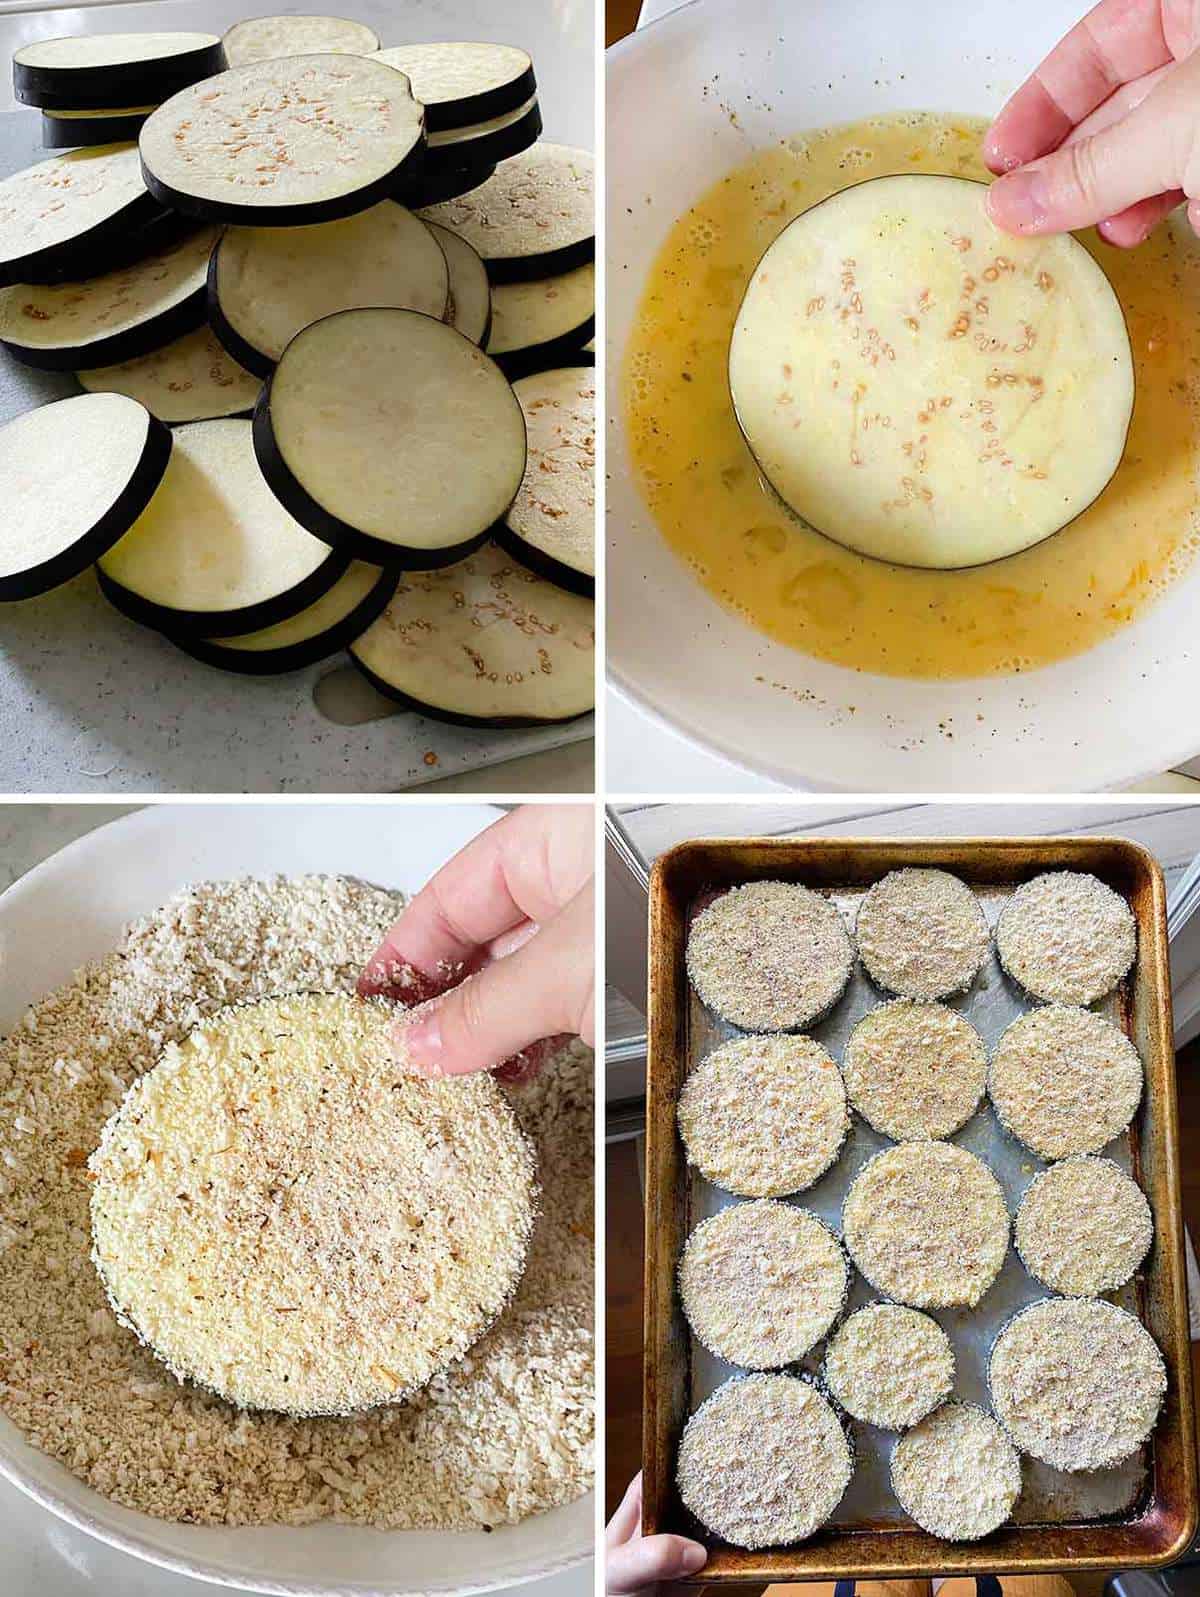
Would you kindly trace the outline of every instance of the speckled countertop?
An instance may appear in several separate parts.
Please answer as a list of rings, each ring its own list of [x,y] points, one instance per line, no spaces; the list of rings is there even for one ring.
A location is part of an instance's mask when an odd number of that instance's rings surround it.
[[[30,793],[387,792],[455,777],[517,759],[494,779],[454,784],[475,791],[589,791],[592,785],[591,719],[561,727],[489,732],[449,727],[397,708],[368,690],[342,657],[279,678],[243,678],[206,668],[108,608],[90,571],[64,587],[27,603],[4,606],[0,635],[0,791]],[[492,0],[424,0],[407,6],[364,0],[350,10],[375,27],[385,42],[458,37],[524,40],[534,51],[546,137],[593,148],[593,8],[591,0]],[[254,10],[242,0],[144,0],[137,4],[93,5],[74,10],[5,9],[0,18],[0,62],[29,39],[73,32],[170,26],[218,31]],[[43,157],[37,113],[14,110],[7,68],[0,76],[0,172],[8,173]],[[0,351],[0,422],[38,402],[77,391],[72,378],[22,369]],[[338,724],[317,707],[313,689],[331,676],[353,696],[360,724]],[[526,766],[517,757],[562,750],[549,763]]]

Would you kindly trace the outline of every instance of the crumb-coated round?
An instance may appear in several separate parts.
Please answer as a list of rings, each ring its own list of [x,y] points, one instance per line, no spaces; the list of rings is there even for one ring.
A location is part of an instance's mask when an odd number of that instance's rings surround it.
[[[537,1195],[532,1151],[501,1091],[487,1074],[431,1080],[407,1071],[392,1042],[396,1006],[339,993],[313,992],[230,1007],[203,1021],[132,1086],[91,1157],[93,1257],[115,1312],[179,1378],[197,1381],[239,1407],[302,1415],[349,1413],[405,1398],[453,1363],[485,1332],[509,1300],[524,1267]]]
[[[895,1141],[948,1138],[974,1114],[986,1091],[987,1057],[982,1037],[964,1016],[940,1003],[897,998],[870,1011],[852,1029],[842,1056],[843,1079],[852,1105],[875,1130]]]
[[[1090,873],[1055,871],[1040,874],[1018,888],[1005,905],[996,927],[997,954],[1005,971],[1034,996],[1045,1001],[1087,1006],[1113,990],[1133,965],[1137,944],[1136,923],[1127,902],[1117,893]]]
[[[979,1540],[1009,1520],[1022,1489],[1021,1465],[1017,1452],[997,1421],[981,1407],[955,1401],[946,1403],[900,1438],[891,1457],[891,1486],[903,1510],[923,1529],[940,1539],[959,1542]]]
[[[807,1379],[781,1374],[757,1374],[732,1378],[716,1390],[687,1421],[678,1451],[677,1480],[683,1503],[706,1528],[732,1545],[750,1549],[792,1544],[808,1538],[827,1521],[839,1503],[854,1470],[849,1440],[831,1404]]]
[[[781,1196],[808,1188],[835,1163],[850,1125],[842,1076],[829,1053],[810,1037],[784,1035],[742,1037],[723,1044],[706,1057],[684,1083],[677,1106],[677,1125],[689,1159],[707,1180],[727,1191],[746,1197]]]
[[[746,1369],[773,1369],[799,1360],[825,1335],[844,1306],[849,1282],[849,1267],[842,1246],[822,1220],[807,1211],[772,1199],[733,1205],[705,1219],[689,1236],[679,1263],[679,1287],[684,1314],[699,1341],[720,1357]]]
[[[903,1430],[917,1423],[952,1394],[956,1362],[949,1338],[935,1319],[915,1309],[892,1303],[872,1303],[852,1313],[829,1340],[824,1363],[824,1378],[832,1397],[855,1419],[882,1429]]]
[[[881,1295],[919,1309],[976,1305],[994,1281],[1004,1261],[1009,1239],[1009,1216],[1002,1190],[990,1168],[974,1154],[953,1144],[940,1142],[904,1142],[879,1152],[862,1167],[847,1194],[843,1209],[844,1243],[861,1274]]]
[[[1111,1021],[1088,1009],[1054,1004],[1032,1010],[1014,1021],[1002,1034],[989,1066],[988,1093],[1002,1125],[1041,1159],[1054,1160],[1077,1154],[1098,1152],[1129,1125],[1142,1097],[1143,1067],[1134,1044]]]
[[[1074,1156],[1052,1165],[1032,1179],[1019,1204],[1014,1225],[1015,1247],[1028,1272],[1052,1291],[1067,1296],[1094,1296],[1116,1290],[1130,1280],[1144,1259],[1153,1241],[1153,1220],[1147,1198],[1133,1179],[1110,1160],[1093,1156]]]
[[[795,882],[759,881],[732,888],[712,901],[695,917],[688,936],[686,962],[691,983],[706,1006],[736,1026],[754,1032],[796,1030],[810,1025],[836,1004],[849,980],[853,962],[851,941],[835,904]]]
[[[1103,1299],[1049,1298],[1028,1306],[1011,1319],[996,1339],[989,1363],[988,1379],[995,1413],[1019,1450],[1058,1469],[1074,1471],[1104,1469],[1128,1458],[1150,1437],[1167,1389],[1164,1360],[1153,1338],[1133,1315]]]
[[[988,953],[990,937],[982,907],[966,884],[950,873],[936,868],[915,867],[893,870],[875,883],[859,904],[854,934],[860,958],[873,980],[887,991],[912,999],[933,1000],[966,990],[974,981]]]

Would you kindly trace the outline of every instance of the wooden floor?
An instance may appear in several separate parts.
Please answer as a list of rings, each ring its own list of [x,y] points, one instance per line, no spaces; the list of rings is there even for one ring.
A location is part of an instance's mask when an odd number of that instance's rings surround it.
[[[612,1144],[607,1151],[607,1351],[607,1417],[606,1518],[615,1509],[631,1476],[640,1468],[643,1216],[635,1142]],[[1178,1064],[1184,1214],[1193,1239],[1200,1238],[1200,1120],[1200,1044],[1192,1044],[1179,1055]],[[1076,1590],[1085,1597],[1099,1591],[1103,1577],[1089,1577],[1075,1582]],[[1199,1344],[1193,1344],[1192,1370],[1200,1387]]]
[[[606,11],[606,44],[611,45],[634,29],[640,12],[641,0],[607,0]]]

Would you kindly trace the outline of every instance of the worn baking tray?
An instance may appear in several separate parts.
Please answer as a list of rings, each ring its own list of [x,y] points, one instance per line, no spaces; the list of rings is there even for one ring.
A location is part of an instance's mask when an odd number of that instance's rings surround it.
[[[651,880],[647,1137],[644,1410],[644,1530],[699,1535],[711,1548],[702,1581],[764,1581],[1154,1567],[1179,1557],[1196,1528],[1197,1479],[1178,1171],[1178,1141],[1164,883],[1158,865],[1146,850],[1119,838],[991,838],[903,840],[793,839],[705,839],[680,845],[656,861]],[[675,1486],[675,1454],[686,1417],[733,1369],[694,1344],[679,1307],[674,1272],[683,1241],[700,1219],[732,1200],[689,1171],[674,1125],[679,1086],[695,1063],[736,1030],[712,1015],[691,992],[683,963],[689,920],[718,890],[753,879],[793,879],[831,895],[851,922],[857,897],[884,872],[905,865],[940,865],[975,888],[993,925],[1005,897],[1023,880],[1049,867],[1092,871],[1125,897],[1137,919],[1139,942],[1136,968],[1103,1008],[1135,1041],[1145,1065],[1146,1091],[1132,1130],[1107,1151],[1139,1179],[1155,1213],[1156,1241],[1143,1272],[1121,1300],[1139,1314],[1163,1351],[1169,1376],[1168,1398],[1153,1439],[1138,1460],[1113,1470],[1073,1476],[1022,1459],[1024,1490],[1016,1521],[976,1544],[951,1544],[929,1537],[902,1514],[886,1482],[892,1435],[853,1422],[859,1459],[854,1479],[833,1521],[803,1545],[752,1552],[727,1546],[704,1532],[684,1509]],[[937,1313],[956,1347],[959,1395],[987,1404],[983,1373],[992,1334],[1019,1305],[1047,1294],[1027,1276],[1011,1249],[1000,1277],[976,1312]],[[987,1158],[1004,1186],[1010,1209],[1042,1163],[1001,1132],[987,1103],[954,1140]],[[1030,1003],[1000,971],[993,952],[971,993],[952,1001],[977,1024],[990,1048],[1002,1028]],[[848,1180],[882,1140],[856,1116],[846,1150],[831,1173],[793,1200],[837,1222]],[[883,997],[858,968],[845,998],[813,1032],[838,1057],[850,1024]],[[875,1297],[856,1277],[850,1307]],[[818,1368],[822,1347],[803,1366]]]

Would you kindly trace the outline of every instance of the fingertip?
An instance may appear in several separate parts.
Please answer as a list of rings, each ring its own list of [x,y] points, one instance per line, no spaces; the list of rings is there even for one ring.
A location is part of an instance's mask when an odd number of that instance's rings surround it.
[[[1045,176],[1036,168],[1023,168],[999,177],[989,186],[985,198],[985,208],[990,219],[1004,231],[1020,236],[1051,230],[1048,213],[1048,192]]]

